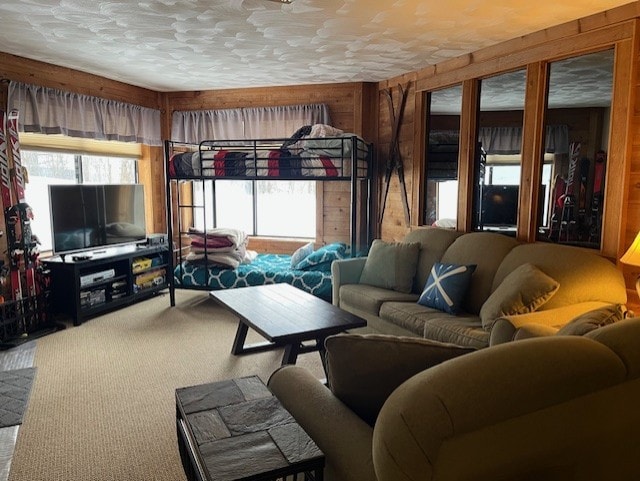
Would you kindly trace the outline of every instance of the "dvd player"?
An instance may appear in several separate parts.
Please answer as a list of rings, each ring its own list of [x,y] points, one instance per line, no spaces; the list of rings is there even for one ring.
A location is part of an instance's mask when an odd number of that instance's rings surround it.
[[[100,271],[80,276],[80,286],[83,287],[97,282],[115,277],[115,269],[107,269],[109,270]]]

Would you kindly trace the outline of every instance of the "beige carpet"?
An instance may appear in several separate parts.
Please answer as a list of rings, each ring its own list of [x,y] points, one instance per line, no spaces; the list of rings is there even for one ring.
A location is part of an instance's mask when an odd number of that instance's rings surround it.
[[[165,481],[181,481],[185,479],[176,445],[174,389],[181,387],[257,373],[265,382],[281,362],[282,350],[242,356],[231,356],[230,350],[237,323],[234,317],[207,298],[207,292],[177,291],[176,307],[170,308],[168,294],[88,321],[77,327],[71,327],[38,340],[35,358],[37,374],[27,411],[19,434],[9,477],[9,481]],[[308,353],[298,358],[298,364],[310,368],[319,379],[323,374],[318,353]],[[261,340],[254,332],[249,341]]]

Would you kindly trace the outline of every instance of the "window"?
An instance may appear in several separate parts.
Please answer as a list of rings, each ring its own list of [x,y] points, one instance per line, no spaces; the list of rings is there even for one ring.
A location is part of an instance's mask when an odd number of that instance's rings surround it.
[[[239,229],[250,235],[278,237],[315,238],[316,232],[316,181],[269,181],[219,180],[215,184],[215,211],[196,210],[194,222],[195,227],[200,229],[215,225],[222,227]],[[213,193],[213,182],[205,182],[204,186],[200,183],[194,183],[194,205],[203,205],[203,196],[212,197]],[[212,222],[215,214],[216,223]]]
[[[65,152],[40,150],[31,150],[24,146],[21,150],[21,160],[28,173],[28,182],[25,186],[25,194],[26,202],[32,207],[34,218],[31,224],[32,232],[40,239],[40,251],[51,250],[52,246],[50,218],[48,184],[76,184],[83,183],[96,184],[135,183],[137,179],[137,159],[132,157],[117,157],[105,155],[89,155]]]

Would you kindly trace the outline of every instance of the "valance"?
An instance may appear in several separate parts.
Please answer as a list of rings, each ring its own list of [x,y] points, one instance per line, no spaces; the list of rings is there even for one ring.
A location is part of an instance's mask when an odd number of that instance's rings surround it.
[[[89,138],[99,140],[115,140],[125,142],[133,142],[155,146],[162,145],[159,110],[107,99],[12,81],[9,85],[8,103],[9,109],[18,109],[20,113],[19,122],[19,130],[25,132],[49,134],[62,134],[72,137]]]
[[[314,124],[330,124],[329,110],[327,104],[306,104],[298,105],[207,110],[189,111],[175,111],[172,116],[172,130],[171,139],[178,142],[198,143],[203,140],[234,139],[285,138],[290,136],[302,126]]]
[[[506,127],[481,127],[479,130],[479,139],[483,148],[487,154],[494,154],[503,155],[518,154],[521,152],[522,138],[522,127],[516,126],[508,126]],[[545,153],[564,154],[569,153],[569,138],[567,125],[547,125],[545,135]]]

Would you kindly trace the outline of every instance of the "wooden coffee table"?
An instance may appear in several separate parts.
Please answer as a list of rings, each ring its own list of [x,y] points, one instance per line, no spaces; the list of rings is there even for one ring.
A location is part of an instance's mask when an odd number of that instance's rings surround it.
[[[178,445],[183,466],[188,481],[218,481],[296,479],[301,478],[322,481],[325,459],[323,453],[257,376],[241,378],[176,389],[176,413]]]
[[[324,342],[327,337],[354,328],[366,326],[366,321],[298,288],[282,283],[229,289],[209,292],[211,297],[234,313],[240,320],[231,352],[236,355],[258,352],[281,347],[285,348],[282,364],[295,364],[298,354],[318,350],[324,364],[325,355]],[[249,327],[262,335],[268,341],[250,345],[244,345]],[[303,344],[307,341],[313,341],[313,344]]]

